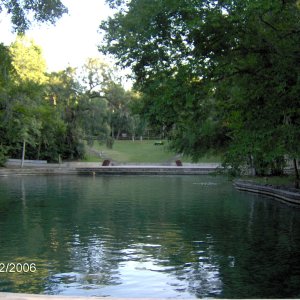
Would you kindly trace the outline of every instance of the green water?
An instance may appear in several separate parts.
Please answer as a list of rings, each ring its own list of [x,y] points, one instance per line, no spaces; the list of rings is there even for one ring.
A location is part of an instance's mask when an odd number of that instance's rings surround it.
[[[4,272],[0,272],[0,291],[69,295],[126,297],[152,297],[201,298],[205,297],[230,298],[300,298],[300,209],[291,208],[267,197],[236,191],[225,178],[205,176],[117,176],[97,177],[79,176],[49,177],[37,176],[17,177],[0,178],[0,261]],[[23,266],[34,264],[36,272],[7,272],[4,268],[9,262]]]

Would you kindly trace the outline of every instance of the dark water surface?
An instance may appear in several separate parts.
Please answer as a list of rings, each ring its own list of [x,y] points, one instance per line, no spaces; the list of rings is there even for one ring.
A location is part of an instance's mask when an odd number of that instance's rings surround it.
[[[152,297],[201,298],[205,297],[230,298],[300,298],[300,210],[292,208],[266,197],[236,191],[225,178],[206,176],[120,176],[94,177],[75,176],[53,177],[34,176],[0,178],[0,264],[0,291],[70,295],[127,297]],[[13,263],[25,269],[21,272],[9,272],[8,263]],[[36,272],[25,270],[26,264],[35,264]]]

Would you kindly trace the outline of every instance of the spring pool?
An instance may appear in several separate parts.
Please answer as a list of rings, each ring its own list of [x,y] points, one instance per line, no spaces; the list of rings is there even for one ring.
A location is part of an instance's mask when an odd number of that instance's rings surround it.
[[[267,197],[236,191],[226,178],[202,175],[198,176],[68,176],[16,176],[0,178],[0,291],[43,294],[122,297],[207,298],[300,298],[300,210],[286,206]]]

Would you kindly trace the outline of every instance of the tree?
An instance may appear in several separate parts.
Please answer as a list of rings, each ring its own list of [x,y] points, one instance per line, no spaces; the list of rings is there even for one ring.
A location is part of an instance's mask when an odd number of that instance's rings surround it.
[[[5,116],[5,110],[7,103],[7,87],[10,83],[10,74],[13,68],[12,69],[11,59],[8,47],[0,43],[0,62],[1,60],[0,69],[0,166],[4,165],[6,161],[6,157],[9,150],[5,139],[6,133],[5,127],[3,123]]]
[[[105,138],[108,146],[112,147],[114,139],[118,139],[122,131],[128,131],[130,116],[129,104],[131,99],[131,94],[125,91],[123,87],[121,86],[119,78],[115,75],[115,70],[102,60],[95,58],[89,58],[82,68],[80,75],[84,96],[80,102],[82,114],[82,124],[88,137],[89,136],[101,140]]]
[[[0,12],[5,11],[11,16],[11,20],[13,25],[13,29],[19,33],[23,33],[31,27],[33,20],[40,23],[47,22],[53,24],[65,13],[67,13],[67,8],[62,4],[60,0],[45,0],[47,1],[31,0],[22,1],[16,0],[0,1]],[[8,54],[8,49],[1,44],[0,54],[1,62],[0,70],[1,94],[1,104],[0,118],[7,121],[7,111],[8,107],[11,107],[8,102],[11,86],[9,83],[7,86],[7,76],[19,74],[19,79],[24,80],[28,74],[35,76],[31,71],[31,66],[29,66],[27,62],[22,63],[23,66],[27,65],[27,69],[26,72],[16,66],[21,66],[22,58],[22,54],[18,58],[14,55],[21,53],[18,50],[20,40],[17,40],[14,46],[9,49],[15,57],[11,58],[11,55]],[[8,142],[6,134],[0,140],[0,164],[3,164],[5,160],[5,156],[9,151],[8,146],[3,144]],[[24,138],[27,134],[25,123],[22,131],[24,134]],[[0,131],[7,133],[6,127],[2,125]],[[23,157],[25,154],[25,137],[23,140]],[[14,63],[16,68],[14,71],[10,66],[12,60]],[[6,81],[6,85],[2,85],[3,79]],[[44,62],[40,60],[41,66],[44,66]],[[35,51],[40,51],[40,49],[36,47]],[[38,78],[41,79],[42,75]]]
[[[266,0],[244,1],[148,1],[144,0],[130,1],[107,1],[119,11],[114,16],[103,22],[100,27],[105,33],[105,38],[100,49],[105,53],[113,54],[122,66],[131,67],[136,81],[135,87],[144,94],[145,111],[148,116],[166,126],[170,133],[174,148],[181,152],[190,154],[196,158],[210,148],[225,148],[225,162],[239,169],[249,162],[255,167],[258,174],[263,174],[270,169],[274,173],[278,173],[282,168],[284,155],[299,158],[299,135],[300,105],[298,96],[300,85],[298,79],[300,74],[298,45],[300,40],[299,22],[300,16],[298,1],[270,1]]]
[[[148,122],[146,118],[144,118],[142,114],[141,114],[143,106],[141,95],[132,91],[130,91],[130,102],[128,106],[129,106],[130,113],[129,128],[128,130],[131,135],[133,140],[134,140],[137,135],[141,141],[142,140],[148,126]]]
[[[84,138],[91,147],[96,139],[99,142],[106,140],[109,132],[108,115],[107,103],[103,98],[99,97],[94,97],[90,98],[84,94],[80,98],[78,104],[78,121],[83,131]]]
[[[9,48],[13,72],[11,72],[11,82],[6,85],[6,94],[7,100],[5,110],[4,122],[6,125],[7,141],[11,144],[17,145],[22,140],[22,167],[25,156],[26,143],[35,148],[37,138],[39,138],[42,121],[37,114],[37,110],[40,105],[43,92],[43,88],[42,84],[46,81],[45,71],[46,67],[45,61],[42,56],[41,49],[32,41],[23,36],[18,36],[15,42]]]
[[[0,2],[0,13],[5,9],[11,16],[11,20],[15,31],[23,33],[30,27],[33,21],[42,22],[49,22],[53,25],[63,14],[68,12],[67,8],[64,6],[60,0],[48,0],[44,1],[34,0],[27,0],[23,1],[17,0],[6,0]]]
[[[32,40],[23,35],[18,35],[15,41],[11,44],[10,48],[10,52],[12,60],[12,64],[15,71],[15,80],[18,85],[25,82],[34,82],[34,84],[43,84],[47,81],[46,72],[46,62],[44,58],[42,53],[42,49]]]
[[[108,140],[110,129],[108,104],[106,94],[107,89],[113,79],[113,73],[109,65],[102,60],[97,58],[88,58],[80,71],[79,79],[82,84],[82,96],[79,103],[80,107],[80,119],[81,125],[85,133],[85,137],[89,145],[92,145],[95,139],[99,141]]]
[[[131,135],[133,142],[135,139],[137,135],[141,141],[142,139],[143,141],[143,136],[145,132],[147,125],[147,124],[146,120],[142,118],[139,114],[134,114],[136,115],[131,115],[129,121],[128,131]]]
[[[111,82],[106,91],[106,97],[108,105],[109,113],[110,117],[111,135],[113,139],[119,139],[120,135],[122,131],[127,131],[129,125],[130,115],[129,104],[131,100],[131,96],[130,93],[125,91],[121,85],[114,82]]]
[[[1,42],[0,45],[0,62],[1,60],[0,69],[0,87],[3,88],[8,81],[9,79],[9,75],[12,69],[11,57],[9,52],[9,48],[3,44]]]
[[[5,155],[17,158],[22,157],[22,165],[25,158],[36,159],[46,159],[50,161],[58,161],[60,157],[65,159],[76,158],[82,158],[84,154],[84,147],[81,141],[82,135],[77,116],[78,100],[81,95],[80,85],[75,79],[75,71],[70,68],[56,74],[46,74],[46,65],[40,48],[32,41],[23,36],[18,36],[16,40],[7,50],[5,47],[1,55],[6,58],[6,64],[3,68],[0,89],[0,117],[1,121],[0,132],[1,158]]]
[[[107,63],[100,59],[96,58],[88,58],[85,63],[81,69],[79,77],[83,87],[84,91],[89,98],[93,98],[95,97],[100,98],[104,98],[105,91],[114,78],[113,71],[111,67]]]
[[[47,101],[60,116],[60,119],[64,122],[58,128],[60,133],[56,138],[60,141],[60,145],[57,149],[57,158],[59,154],[62,159],[75,159],[84,157],[84,145],[82,141],[84,136],[80,121],[80,105],[79,103],[82,96],[82,89],[76,77],[76,69],[69,67],[65,70],[49,74],[49,82],[47,86]]]

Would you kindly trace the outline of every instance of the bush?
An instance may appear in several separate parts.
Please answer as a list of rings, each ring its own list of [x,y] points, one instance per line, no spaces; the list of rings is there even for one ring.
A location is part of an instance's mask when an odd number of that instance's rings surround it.
[[[8,150],[6,146],[0,145],[0,167],[3,167],[5,164],[7,160],[7,156]]]

